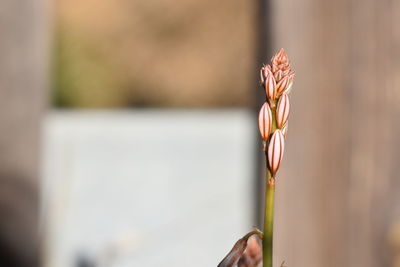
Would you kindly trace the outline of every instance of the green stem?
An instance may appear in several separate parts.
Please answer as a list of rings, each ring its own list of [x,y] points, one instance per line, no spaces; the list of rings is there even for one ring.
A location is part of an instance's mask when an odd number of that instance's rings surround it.
[[[263,251],[263,267],[273,267],[273,233],[274,211],[274,205],[275,183],[275,177],[272,177],[272,174],[269,169],[268,164],[268,156],[267,151],[265,151],[267,164],[266,169],[266,182],[265,201],[264,224],[264,230],[263,228],[264,237],[262,241]],[[272,114],[272,122],[271,133],[273,133],[277,127],[276,122],[276,108],[275,106],[271,108]]]
[[[274,211],[274,201],[275,185],[274,181],[269,170],[267,170],[266,175],[266,182],[267,186],[266,187],[265,202],[264,225],[264,232],[263,230],[264,236],[262,241],[263,251],[263,267],[272,267],[273,259],[273,233]]]

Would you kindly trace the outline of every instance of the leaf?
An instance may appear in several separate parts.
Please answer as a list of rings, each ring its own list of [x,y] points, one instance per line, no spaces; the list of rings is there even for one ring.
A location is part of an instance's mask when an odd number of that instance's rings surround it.
[[[231,250],[225,257],[218,265],[217,267],[232,267],[238,262],[240,258],[243,254],[247,246],[247,242],[250,237],[251,236],[256,234],[257,235],[261,238],[263,237],[263,233],[257,229],[248,233],[243,237],[237,241]]]

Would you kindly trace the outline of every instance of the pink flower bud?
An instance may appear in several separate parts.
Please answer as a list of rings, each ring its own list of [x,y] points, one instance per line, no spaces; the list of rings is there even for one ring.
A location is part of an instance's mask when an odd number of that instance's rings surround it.
[[[290,107],[289,98],[287,94],[285,93],[283,93],[278,102],[276,112],[276,118],[277,126],[278,128],[282,128],[285,124],[287,121],[289,114]]]
[[[284,91],[285,93],[289,94],[291,91],[293,83],[293,80],[295,76],[295,74],[296,73],[292,72],[288,75],[289,79],[288,77],[289,82]]]
[[[289,64],[288,58],[286,53],[284,49],[282,47],[277,54],[273,56],[272,60],[271,60],[273,64],[279,66],[277,65],[285,64],[285,65]]]
[[[264,80],[265,82],[264,77],[264,68],[263,66],[260,70],[260,76],[261,84],[264,85]]]
[[[284,49],[282,48],[281,48],[277,55],[278,60],[281,62],[288,62],[288,58],[286,53]]]
[[[279,81],[282,79],[283,75],[283,74],[282,70],[277,70],[274,74],[275,81],[276,80],[279,84],[278,80]]]
[[[290,81],[287,87],[284,92],[287,94],[290,94],[292,87],[293,83],[293,79],[292,81]]]
[[[249,238],[246,249],[245,254],[251,262],[258,263],[260,263],[262,260],[262,249],[259,242],[258,243],[257,237],[253,236]],[[257,266],[257,264],[253,264],[253,266]]]
[[[270,69],[268,68],[264,68],[264,70],[265,84],[264,84],[266,92],[267,97],[271,100],[275,100],[276,98],[276,82],[274,77]]]
[[[274,73],[276,81],[279,82],[282,77],[286,76],[289,71],[290,73],[290,63],[285,51],[282,48],[271,60],[272,68],[272,72]],[[279,70],[282,71],[282,74],[277,73]]]
[[[260,111],[259,116],[259,127],[261,135],[261,136],[264,141],[267,140],[270,134],[272,125],[272,113],[268,103],[264,103]]]
[[[272,136],[269,143],[268,152],[268,161],[270,170],[270,172],[271,170],[273,177],[279,168],[283,157],[284,149],[284,137],[281,131],[282,130],[277,129]]]
[[[291,72],[291,70],[290,69],[286,69],[286,70],[282,72],[283,76],[286,76],[290,74]]]
[[[286,138],[288,129],[288,121],[282,128],[281,130],[283,135],[284,135],[285,139]]]
[[[277,94],[278,96],[284,92],[287,88],[289,84],[291,81],[290,77],[288,76],[284,76],[277,84],[276,88],[277,92]]]
[[[271,71],[274,73],[278,71],[279,70],[277,65],[273,64],[272,63]]]

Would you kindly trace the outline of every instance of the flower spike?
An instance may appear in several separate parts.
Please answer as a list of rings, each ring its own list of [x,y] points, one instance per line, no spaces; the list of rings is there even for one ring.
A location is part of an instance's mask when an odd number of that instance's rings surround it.
[[[263,266],[273,266],[272,258],[273,238],[274,205],[275,183],[276,175],[282,161],[284,152],[285,140],[288,128],[288,119],[290,107],[289,100],[289,93],[292,87],[294,77],[294,73],[291,69],[290,62],[284,49],[280,49],[278,53],[272,57],[270,65],[265,65],[260,69],[261,82],[266,94],[266,100],[261,109],[259,115],[259,127],[262,139],[263,150],[265,153],[267,166],[266,175],[265,202],[264,223],[264,236],[262,240],[262,255]],[[239,267],[249,266],[250,258],[246,253],[250,253],[250,247],[238,263]]]

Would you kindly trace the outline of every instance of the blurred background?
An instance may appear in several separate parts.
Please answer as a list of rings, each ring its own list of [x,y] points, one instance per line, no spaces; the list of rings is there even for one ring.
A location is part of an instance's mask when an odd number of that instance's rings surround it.
[[[256,122],[263,94],[259,86],[259,69],[281,47],[285,48],[297,74],[291,97],[290,127],[283,165],[277,181],[275,263],[299,267],[327,266],[400,267],[400,123],[400,2],[395,0],[378,1],[336,0],[279,0],[224,0],[220,1],[166,0],[0,0],[0,266],[93,267],[102,266],[216,266],[238,238],[259,224],[263,185],[263,160]]]

